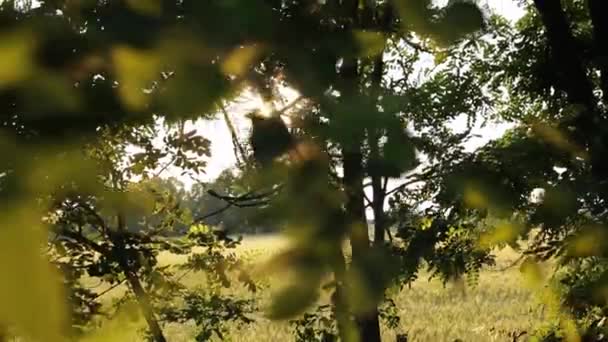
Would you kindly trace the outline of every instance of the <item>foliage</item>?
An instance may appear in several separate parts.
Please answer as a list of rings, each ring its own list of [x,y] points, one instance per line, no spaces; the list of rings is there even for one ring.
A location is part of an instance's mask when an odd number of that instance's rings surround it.
[[[300,342],[316,341],[323,342],[336,341],[339,336],[333,309],[331,305],[327,304],[317,306],[314,311],[304,313],[300,318],[289,321],[295,332],[295,341]],[[399,326],[400,320],[395,302],[389,298],[384,298],[379,309],[379,316],[384,324],[389,329],[394,330]]]
[[[509,134],[472,155],[459,164],[465,174],[480,178],[470,206],[504,216],[517,218],[501,239],[512,240],[520,236],[533,239],[526,251],[535,260],[556,260],[555,286],[550,286],[547,296],[558,314],[554,330],[546,337],[574,341],[600,339],[602,332],[597,323],[602,321],[604,304],[596,286],[601,286],[603,247],[599,242],[604,231],[605,163],[602,157],[605,153],[605,108],[607,90],[604,40],[606,32],[601,16],[603,5],[596,1],[538,1],[529,2],[526,14],[513,29],[504,26],[497,31],[496,43],[499,48],[491,55],[494,62],[488,69],[498,116],[515,121],[516,126]],[[534,271],[534,262],[530,261],[526,270]],[[466,194],[466,189],[459,188],[455,193]]]
[[[225,249],[233,248],[238,244],[219,232],[200,226],[194,226],[186,237],[176,240],[167,237],[174,235],[174,229],[193,224],[191,212],[181,208],[176,191],[166,191],[166,185],[155,178],[159,168],[164,167],[164,157],[171,161],[187,158],[188,153],[207,153],[205,140],[193,132],[184,134],[182,125],[175,129],[170,128],[165,141],[168,146],[158,150],[152,142],[161,127],[156,124],[146,127],[136,126],[113,132],[109,129],[100,129],[98,140],[87,145],[79,160],[95,165],[89,190],[82,191],[82,183],[67,183],[68,188],[63,191],[50,193],[47,201],[52,204],[44,220],[50,227],[49,253],[52,263],[62,270],[70,295],[72,326],[81,332],[88,330],[87,323],[96,315],[101,314],[100,299],[103,293],[97,294],[82,287],[81,282],[85,277],[93,277],[113,288],[124,283],[128,283],[148,322],[151,335],[157,340],[162,333],[153,312],[154,308],[169,305],[180,297],[194,299],[199,294],[183,288],[173,270],[158,264],[157,257],[161,251],[183,254],[189,254],[195,247],[204,248],[203,252],[190,255],[190,261],[184,267],[190,270],[207,272],[211,278],[227,286],[227,274],[239,269],[239,263],[235,256],[224,253]],[[197,318],[203,334],[222,325],[220,321],[206,322],[204,316],[188,317],[197,312],[185,310],[181,317]],[[234,301],[216,294],[215,299],[237,308],[248,304],[241,301]],[[179,164],[189,171],[197,172],[204,161],[190,162]],[[128,149],[137,150],[147,148],[145,165],[140,154],[129,154]],[[241,279],[254,291],[255,287],[241,270]],[[225,315],[239,315],[236,310]],[[139,182],[131,181],[135,177],[141,178]],[[193,305],[190,300],[183,305]]]
[[[526,253],[545,260],[557,256],[564,270],[564,306],[584,304],[571,315],[582,322],[604,305],[579,295],[603,280],[592,272],[603,271],[601,259],[593,267],[576,262],[604,257],[605,192],[605,126],[608,73],[600,0],[571,0],[562,2],[534,1],[516,28],[483,13],[472,1],[451,1],[439,8],[431,0],[360,1],[222,0],[78,1],[49,0],[37,2],[3,1],[0,5],[0,52],[8,67],[0,71],[1,135],[0,196],[8,205],[2,216],[0,272],[13,275],[0,289],[0,321],[35,339],[63,340],[67,324],[80,331],[101,309],[98,296],[80,285],[83,277],[94,277],[111,288],[126,282],[146,321],[152,340],[164,342],[163,323],[195,321],[199,328],[198,341],[226,335],[226,321],[251,322],[252,303],[224,295],[220,289],[233,286],[233,275],[251,291],[258,290],[233,250],[238,243],[227,236],[246,227],[283,228],[294,242],[271,262],[273,271],[293,275],[271,304],[269,316],[278,320],[297,316],[316,303],[323,280],[331,277],[332,304],[295,322],[299,338],[325,338],[331,334],[345,341],[380,341],[379,317],[395,326],[394,308],[377,308],[390,285],[412,283],[424,265],[445,283],[466,273],[475,282],[482,266],[492,264],[491,248],[517,242],[517,237],[541,228]],[[171,181],[158,179],[168,167],[177,167],[182,176],[203,174],[210,154],[210,140],[185,128],[190,119],[209,118],[245,91],[259,92],[271,107],[280,102],[282,87],[296,90],[303,104],[263,116],[251,114],[250,155],[235,145],[243,163],[236,174],[225,173],[212,184],[198,184],[189,194]],[[516,120],[519,126],[500,139],[472,153],[463,147],[480,115],[482,120],[496,118]],[[181,285],[175,269],[157,263],[161,251],[189,256],[183,272],[205,272],[205,289],[192,290]],[[374,212],[374,240],[370,245],[366,209]],[[448,123],[459,118],[468,121],[464,132],[455,132]],[[531,201],[530,192],[543,190],[542,200]],[[525,271],[535,274],[536,264],[529,258]],[[565,335],[577,335],[568,322]],[[343,252],[344,241],[350,242],[350,254]],[[31,312],[48,319],[30,319]],[[418,65],[433,60],[429,69]],[[71,307],[62,305],[67,295]]]

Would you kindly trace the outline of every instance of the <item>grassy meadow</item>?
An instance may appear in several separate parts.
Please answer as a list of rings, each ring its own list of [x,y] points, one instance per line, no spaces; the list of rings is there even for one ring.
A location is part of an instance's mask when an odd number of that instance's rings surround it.
[[[428,281],[428,276],[423,273],[413,285],[392,293],[401,320],[398,330],[383,329],[384,341],[395,341],[396,334],[406,333],[411,341],[491,341],[513,341],[509,334],[514,331],[527,330],[543,322],[544,316],[543,308],[534,293],[523,285],[521,275],[517,267],[500,270],[518,258],[518,254],[509,248],[497,252],[497,266],[481,272],[478,285],[474,287],[467,286],[464,292],[455,283],[444,287],[439,280]],[[294,341],[292,330],[288,323],[271,321],[259,314],[255,323],[245,326],[234,326],[226,340],[233,341]],[[141,329],[145,326],[141,319],[119,319],[103,322],[100,329],[86,340],[93,341],[142,341]],[[281,237],[272,235],[246,238],[236,252],[252,262],[252,267],[260,263],[284,246],[286,242]],[[193,341],[195,326],[191,325],[172,325],[164,328],[169,341]],[[271,291],[265,290],[252,294],[238,284],[235,288],[226,290],[242,298],[256,298],[262,306],[268,301]],[[186,275],[182,280],[186,286],[201,286],[205,280],[202,274],[191,273]],[[167,253],[160,256],[160,262],[167,265],[176,265],[185,261],[185,257]],[[109,304],[120,295],[126,288],[117,288],[104,295],[104,301]],[[254,272],[258,280],[272,288],[274,281],[270,279],[260,279],[264,274]]]

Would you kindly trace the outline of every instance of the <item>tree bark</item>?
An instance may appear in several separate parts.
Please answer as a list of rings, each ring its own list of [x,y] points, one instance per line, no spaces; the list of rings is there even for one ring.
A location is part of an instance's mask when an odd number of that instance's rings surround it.
[[[353,130],[352,135],[342,142],[343,164],[343,186],[347,197],[345,206],[347,215],[347,220],[351,228],[350,239],[354,264],[369,251],[369,237],[365,207],[365,200],[363,182],[365,172],[363,162],[362,146],[366,131],[361,127]],[[342,101],[357,101],[361,95],[358,89],[358,59],[345,59],[340,69],[343,96]],[[381,341],[377,307],[367,312],[355,314],[355,321],[359,331],[359,342],[377,342]],[[344,116],[350,113],[339,113]],[[356,121],[352,125],[359,125]]]
[[[560,69],[555,71],[560,74],[562,89],[567,93],[569,100],[574,104],[584,105],[588,111],[593,111],[595,104],[592,85],[587,77],[580,57],[577,53],[580,51],[572,34],[560,1],[550,0],[534,0],[536,8],[546,29],[546,34],[552,53],[552,57]]]
[[[118,228],[116,234],[112,234],[111,238],[116,250],[118,257],[118,262],[132,290],[141,309],[150,331],[155,342],[166,342],[166,339],[162,330],[154,313],[154,310],[148,294],[143,287],[136,273],[131,268],[128,261],[123,235],[125,231],[124,220],[123,216],[119,213],[118,218]]]
[[[600,85],[602,92],[602,97],[605,105],[608,105],[608,44],[606,43],[608,40],[608,22],[605,17],[608,12],[608,2],[605,0],[588,0],[588,5],[593,27],[594,53],[597,65],[600,71]]]
[[[150,331],[155,342],[166,342],[166,339],[160,326],[155,316],[153,307],[151,303],[148,295],[142,286],[140,281],[136,274],[130,271],[124,271],[128,282],[130,286],[134,293],[140,307],[141,308]]]
[[[534,0],[535,6],[540,15],[552,53],[554,64],[559,66],[558,72],[562,89],[567,95],[568,99],[572,104],[582,106],[582,109],[574,119],[566,123],[575,128],[573,135],[575,142],[589,150],[592,175],[599,181],[603,181],[608,173],[608,165],[605,161],[605,156],[607,149],[606,127],[607,123],[600,113],[594,93],[592,84],[587,76],[583,61],[580,55],[580,50],[573,36],[560,1],[552,0]],[[596,39],[603,34],[606,25],[598,23],[603,12],[595,12],[605,7],[597,2],[589,0],[592,19],[594,23],[594,35]],[[601,41],[595,41],[596,46],[605,44]],[[601,82],[607,82],[606,87],[608,87],[608,80],[605,79]],[[606,48],[602,47],[599,53]],[[606,74],[602,71],[602,77]]]
[[[336,283],[335,290],[332,297],[334,315],[336,320],[338,332],[341,341],[349,342],[349,336],[348,332],[352,329],[352,322],[345,291],[344,290],[345,272],[346,274],[346,264],[342,250],[338,249],[336,254],[333,267],[334,279]]]
[[[351,224],[351,233],[350,238],[351,242],[353,263],[357,263],[357,259],[369,252],[369,236],[364,203],[363,180],[364,173],[362,152],[361,154],[360,145],[344,151],[343,161],[344,175],[344,187],[347,194],[346,209],[349,216],[348,222]],[[377,342],[381,341],[378,315],[377,307],[367,312],[355,314],[355,318],[359,331],[359,342]]]
[[[386,227],[386,215],[384,209],[384,204],[386,196],[386,190],[382,183],[382,175],[375,173],[370,174],[373,194],[372,207],[374,215],[374,245],[380,246],[384,243]],[[376,105],[380,94],[381,84],[384,73],[384,69],[383,52],[374,58],[373,63],[373,69],[371,83],[371,93],[373,100],[373,105]],[[380,160],[379,141],[380,137],[379,132],[372,128],[368,132],[368,143],[370,150],[370,158],[373,160]],[[382,25],[387,26],[390,19],[384,18]]]
[[[347,218],[346,222],[351,226],[350,236],[353,264],[369,252],[369,237],[365,207],[365,199],[363,181],[365,173],[363,161],[362,147],[366,133],[364,127],[356,127],[360,124],[356,120],[351,124],[355,125],[351,135],[341,142],[343,162],[343,186],[346,196],[345,206]],[[353,57],[343,59],[339,71],[339,81],[338,88],[341,94],[341,101],[345,108],[352,107],[345,105],[350,101],[359,101],[361,94],[359,88],[359,82],[358,59]],[[377,307],[364,313],[356,313],[354,318],[357,329],[359,342],[381,342],[378,314]],[[350,25],[346,25],[343,29],[352,29],[360,27],[362,22],[359,9],[361,2],[357,0],[343,0],[342,5],[344,16],[351,18]],[[356,113],[348,113],[342,112],[337,115],[347,115]],[[343,284],[347,287],[350,284]]]
[[[381,246],[385,243],[386,221],[386,215],[384,210],[385,194],[385,190],[382,184],[382,176],[371,174],[371,182],[373,194],[372,204],[372,208],[374,215],[374,246]],[[372,147],[370,155],[373,159],[374,155],[374,150]]]

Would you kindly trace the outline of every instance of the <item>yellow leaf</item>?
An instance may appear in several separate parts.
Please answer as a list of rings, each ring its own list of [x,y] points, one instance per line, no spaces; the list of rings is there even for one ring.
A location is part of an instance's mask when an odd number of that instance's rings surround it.
[[[542,271],[539,264],[533,260],[528,258],[520,265],[520,271],[527,285],[531,287],[536,288],[542,284],[543,280],[543,276]]]
[[[583,159],[588,159],[588,153],[582,148],[570,140],[568,136],[564,133],[558,129],[552,126],[543,123],[533,124],[532,129],[539,137],[555,147],[564,151],[572,153],[574,156],[579,157]]]
[[[564,332],[565,338],[564,340],[567,342],[581,342],[581,337],[578,331],[577,326],[573,319],[569,318],[571,319],[565,319],[561,321],[562,328]]]
[[[438,65],[441,64],[446,61],[449,56],[448,55],[447,51],[443,50],[438,50],[434,55],[434,63]]]
[[[146,104],[147,96],[144,91],[156,77],[160,67],[160,58],[153,52],[142,51],[127,47],[116,47],[113,52],[113,60],[115,69],[119,82],[119,86],[118,90],[125,105],[134,110],[142,109]]]
[[[489,201],[486,195],[481,191],[479,187],[472,185],[470,185],[465,188],[464,193],[464,201],[466,205],[472,208],[484,208],[488,206]]]
[[[160,0],[127,0],[128,5],[135,11],[141,14],[151,16],[160,16],[162,12],[162,5]]]
[[[249,45],[234,49],[227,57],[222,66],[222,72],[228,75],[239,76],[245,73],[254,62],[261,52],[259,47],[255,45]]]
[[[420,225],[421,230],[426,230],[430,228],[431,228],[432,224],[433,224],[434,218],[430,217],[425,217],[421,219],[421,227]]]
[[[579,257],[594,256],[602,256],[605,245],[604,243],[606,236],[602,227],[594,227],[583,230],[580,234],[573,238],[568,246],[568,253],[573,256]]]
[[[479,241],[479,245],[483,248],[489,248],[493,247],[498,244],[509,242],[514,242],[520,234],[523,227],[514,223],[510,222],[501,222],[494,227],[489,231],[482,234]]]
[[[405,32],[408,32],[412,30],[419,34],[428,34],[431,29],[428,14],[428,5],[430,4],[430,0],[417,1],[409,0],[401,0],[393,2],[401,19],[402,27]]]
[[[308,284],[308,282],[298,282],[290,285],[280,291],[273,296],[272,302],[267,311],[268,317],[275,320],[279,320],[293,318],[307,309],[319,299],[318,284]]]
[[[128,302],[123,304],[117,314],[110,319],[103,321],[100,327],[85,336],[80,340],[83,342],[96,342],[119,341],[136,341],[142,339],[141,332],[142,328],[146,326],[136,302]]]
[[[58,275],[43,255],[43,251],[46,243],[46,231],[36,218],[42,217],[36,209],[36,204],[27,203],[10,209],[2,214],[0,234],[0,272],[2,279],[0,287],[0,322],[14,326],[18,333],[31,338],[36,341],[65,341],[63,334],[67,325],[65,296]]]
[[[362,30],[358,30],[354,32],[354,36],[359,45],[361,49],[361,55],[367,57],[371,57],[376,56],[383,53],[385,45],[385,39],[383,34],[379,32],[367,31]]]
[[[58,195],[58,191],[69,189],[62,186],[69,182],[73,182],[79,186],[80,190],[94,192],[101,189],[96,176],[100,173],[93,161],[86,159],[84,155],[79,151],[77,147],[73,149],[68,146],[62,146],[60,155],[56,149],[43,150],[39,159],[35,162],[29,165],[30,172],[22,178],[22,185],[25,190],[34,193],[47,193],[54,192]],[[22,151],[22,153],[27,153],[27,151]],[[77,169],[74,165],[78,165]]]
[[[0,88],[22,80],[30,76],[33,71],[34,67],[32,56],[34,46],[33,39],[30,35],[20,32],[0,34],[0,55],[2,59],[2,65],[0,68]]]

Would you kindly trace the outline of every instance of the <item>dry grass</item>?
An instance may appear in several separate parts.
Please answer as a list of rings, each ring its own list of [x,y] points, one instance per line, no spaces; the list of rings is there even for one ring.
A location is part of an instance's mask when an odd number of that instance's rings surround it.
[[[395,333],[407,333],[412,341],[453,341],[457,339],[464,341],[511,341],[506,332],[521,330],[528,330],[543,322],[543,313],[532,291],[523,286],[517,266],[503,271],[488,269],[481,272],[478,286],[467,288],[465,295],[453,285],[444,286],[437,280],[428,281],[424,273],[410,288],[406,288],[393,294],[401,319],[400,327],[395,331],[383,329],[384,341],[395,341]],[[232,341],[293,341],[291,329],[287,323],[270,321],[260,316],[253,325],[241,327],[235,326],[227,340]],[[265,236],[246,239],[237,252],[249,259],[261,260],[278,251],[285,245],[285,241],[276,236]],[[138,330],[143,327],[143,322],[121,319],[119,324],[112,322],[104,324],[106,333],[110,331],[111,335],[98,336],[90,341],[142,341]],[[192,325],[169,325],[165,329],[169,341],[192,341],[196,328]],[[514,251],[507,249],[497,252],[498,269],[509,264],[519,256]],[[190,274],[182,280],[188,286],[197,286],[204,282],[204,276],[200,274]],[[159,261],[164,264],[176,264],[185,261],[185,257],[168,254],[162,254]],[[238,287],[230,290],[238,296],[248,298],[254,296],[243,288]],[[255,298],[261,303],[267,302],[269,291],[261,291]],[[108,301],[118,296],[123,289],[116,289],[116,293],[106,296]],[[120,337],[114,336],[119,331]]]

